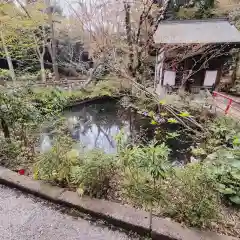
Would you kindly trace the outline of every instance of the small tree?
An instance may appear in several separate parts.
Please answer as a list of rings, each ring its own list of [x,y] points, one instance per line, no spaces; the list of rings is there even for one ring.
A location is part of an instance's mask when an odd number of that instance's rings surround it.
[[[5,56],[7,59],[7,61],[11,78],[14,83],[16,81],[16,77],[13,65],[11,56],[7,45],[6,40],[5,32],[7,29],[7,34],[8,34],[13,31],[10,30],[12,30],[8,23],[11,21],[11,17],[8,16],[4,11],[5,9],[9,9],[11,6],[8,4],[5,5],[1,4],[0,7],[0,33],[1,41]]]
[[[22,26],[25,30],[32,38],[34,42],[34,49],[35,51],[40,64],[41,72],[41,76],[42,82],[46,82],[46,76],[44,62],[44,57],[46,50],[48,46],[48,33],[47,16],[44,12],[45,8],[45,5],[37,2],[35,4],[27,5],[25,9],[27,13],[23,22],[22,21]]]
[[[40,113],[35,107],[32,103],[30,103],[28,98],[26,98],[27,93],[26,90],[21,89],[17,89],[13,91],[8,91],[4,88],[0,90],[0,117],[2,130],[4,134],[5,138],[10,139],[16,133],[20,134],[20,137],[24,144],[27,145],[28,138],[27,137],[27,132],[31,127],[36,125],[41,119]]]
[[[60,77],[59,78],[59,74],[57,60],[56,54],[57,56],[56,49],[56,43],[55,30],[55,26],[54,15],[56,12],[56,6],[51,4],[50,0],[45,0],[45,3],[46,7],[45,11],[48,17],[48,23],[50,27],[51,35],[51,43],[49,46],[49,48],[52,60],[53,69],[55,77],[55,80],[59,81]]]
[[[134,199],[137,198],[137,203],[141,202],[145,205],[149,207],[149,225],[150,231],[152,228],[152,220],[154,203],[159,201],[159,199],[164,200],[163,196],[160,196],[159,192],[157,192],[157,185],[166,177],[168,173],[171,169],[170,163],[168,161],[168,156],[171,150],[163,143],[157,146],[157,142],[153,142],[147,146],[134,146],[131,148],[124,148],[122,144],[122,136],[117,138],[117,142],[120,143],[119,154],[120,154],[121,162],[124,168],[125,181],[124,188],[126,192],[127,196]]]

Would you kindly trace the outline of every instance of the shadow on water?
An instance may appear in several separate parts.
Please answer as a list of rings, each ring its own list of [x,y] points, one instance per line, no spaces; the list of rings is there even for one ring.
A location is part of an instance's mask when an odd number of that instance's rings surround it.
[[[87,150],[98,148],[103,150],[107,153],[115,153],[117,149],[115,138],[122,128],[126,137],[131,143],[146,143],[153,139],[155,127],[150,124],[150,119],[143,116],[131,109],[125,109],[114,99],[110,99],[104,100],[96,101],[79,105],[71,108],[65,111],[64,115],[66,119],[69,131],[73,139],[79,142],[79,146],[83,147]],[[172,161],[185,161],[185,154],[183,157],[180,152],[174,150],[185,146],[179,145],[176,149],[176,142],[170,139],[169,144],[172,149],[171,158]],[[51,147],[52,135],[44,132],[41,137],[41,151],[46,151]]]

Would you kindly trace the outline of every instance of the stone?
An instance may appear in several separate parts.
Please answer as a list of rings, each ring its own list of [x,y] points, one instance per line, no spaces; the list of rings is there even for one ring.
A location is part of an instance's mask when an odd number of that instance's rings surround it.
[[[59,195],[64,191],[64,189],[39,181],[34,180],[26,176],[21,176],[17,173],[7,169],[0,167],[0,182],[2,182],[6,184],[6,185],[13,186],[34,194],[43,196],[44,197],[52,200],[56,200]]]
[[[122,205],[118,203],[108,201],[100,199],[95,199],[87,197],[79,197],[77,193],[69,191],[64,191],[58,198],[58,200],[64,203],[75,206],[81,210],[81,209],[86,213],[92,214],[96,216],[100,216],[104,219],[110,222],[114,222],[114,224],[120,226],[124,225],[124,227],[132,230],[143,231],[147,232],[149,225],[149,213],[141,210],[138,210],[127,205]]]

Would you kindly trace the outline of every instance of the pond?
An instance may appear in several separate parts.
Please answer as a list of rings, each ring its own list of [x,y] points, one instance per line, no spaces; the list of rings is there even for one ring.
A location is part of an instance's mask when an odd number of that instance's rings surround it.
[[[70,108],[64,112],[64,117],[66,118],[68,129],[73,139],[79,143],[79,147],[83,147],[87,150],[97,148],[104,150],[107,153],[116,153],[117,149],[115,136],[120,132],[121,128],[124,132],[125,136],[131,143],[135,142],[135,143],[139,142],[147,144],[154,136],[155,126],[150,124],[150,119],[137,113],[137,111],[129,108],[127,109],[121,106],[117,100],[109,98],[82,104]],[[189,157],[186,152],[187,146],[180,141],[169,139],[168,144],[172,149],[170,158],[173,162],[180,163],[185,162]],[[46,151],[51,147],[52,141],[52,134],[46,131],[46,132],[42,134],[40,142],[40,151]]]

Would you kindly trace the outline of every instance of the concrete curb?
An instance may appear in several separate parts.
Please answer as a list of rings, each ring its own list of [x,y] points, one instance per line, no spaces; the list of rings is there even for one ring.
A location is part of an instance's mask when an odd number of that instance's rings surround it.
[[[192,229],[182,227],[180,224],[162,218],[154,217],[152,231],[150,232],[148,227],[149,225],[149,213],[144,211],[135,209],[129,206],[104,200],[94,199],[87,197],[80,198],[76,192],[69,191],[65,191],[65,189],[50,185],[42,181],[35,181],[28,177],[18,175],[17,173],[5,168],[0,167],[0,183],[23,191],[48,200],[52,202],[75,208],[94,217],[102,219],[115,226],[136,232],[142,235],[150,233],[153,239],[164,240],[237,240],[237,238],[219,235],[211,232],[203,232]]]

